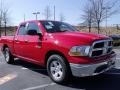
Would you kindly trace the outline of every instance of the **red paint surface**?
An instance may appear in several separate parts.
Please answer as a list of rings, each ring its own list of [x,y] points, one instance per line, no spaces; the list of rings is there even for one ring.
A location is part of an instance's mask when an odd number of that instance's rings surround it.
[[[17,31],[15,35],[16,36],[2,36],[1,41],[1,46],[7,45],[9,48],[11,52],[14,56],[18,57],[30,62],[38,64],[44,66],[45,64],[45,60],[46,54],[50,51],[57,51],[63,54],[68,61],[69,63],[86,64],[101,62],[105,60],[107,60],[111,57],[115,55],[114,53],[109,55],[103,56],[98,58],[80,57],[73,57],[68,54],[69,50],[74,46],[87,45],[91,45],[94,41],[98,40],[107,39],[108,37],[106,36],[93,34],[81,32],[69,32],[51,33],[47,33],[44,27],[40,24],[39,23],[39,27],[42,32],[43,35],[41,39],[39,39],[39,36],[20,35],[18,36],[17,34],[19,30],[19,26]],[[29,22],[33,22],[40,23],[39,21],[27,21]],[[19,39],[18,40],[16,43],[15,39]],[[28,41],[26,44],[25,40],[29,40]],[[40,47],[42,48],[37,48]]]

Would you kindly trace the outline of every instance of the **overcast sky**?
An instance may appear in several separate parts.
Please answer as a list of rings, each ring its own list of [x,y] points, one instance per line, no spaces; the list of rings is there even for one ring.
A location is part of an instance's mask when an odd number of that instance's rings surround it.
[[[86,3],[86,0],[3,0],[4,4],[8,8],[9,8],[10,12],[11,22],[15,25],[17,25],[24,20],[24,13],[26,16],[26,20],[31,20],[35,19],[35,17],[32,13],[32,12],[39,11],[41,13],[38,17],[38,19],[45,19],[43,13],[46,6],[50,6],[51,12],[53,15],[53,8],[55,4],[56,8],[56,20],[60,20],[59,19],[61,12],[65,17],[65,21],[71,24],[74,24],[75,25],[79,23],[82,23],[83,20],[81,19],[82,11],[82,10]],[[108,23],[109,25],[116,24],[120,24],[120,14],[116,14],[118,15],[115,15],[109,19],[108,18]],[[53,19],[53,17],[50,18]]]

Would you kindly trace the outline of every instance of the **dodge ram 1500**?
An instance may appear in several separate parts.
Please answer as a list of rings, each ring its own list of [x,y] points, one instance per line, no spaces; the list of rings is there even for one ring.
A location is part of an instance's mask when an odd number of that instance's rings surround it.
[[[28,21],[24,22],[19,25],[15,35],[13,36],[2,36],[1,39],[1,45],[5,60],[5,61],[10,64],[15,62],[14,58],[20,58],[20,59],[46,67],[47,69],[48,74],[53,81],[57,83],[61,83],[66,81],[68,80],[70,76],[75,76],[80,77],[91,76],[99,74],[104,72],[114,67],[115,65],[115,59],[116,55],[114,51],[113,50],[113,46],[112,39],[106,36],[102,35],[94,34],[90,33],[80,32],[74,27],[73,26],[66,23],[57,21],[38,20],[34,20],[32,21]]]

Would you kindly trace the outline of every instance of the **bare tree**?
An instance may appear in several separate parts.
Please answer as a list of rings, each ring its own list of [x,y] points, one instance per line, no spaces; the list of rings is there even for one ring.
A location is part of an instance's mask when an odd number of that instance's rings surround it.
[[[0,8],[0,38],[1,36],[1,32],[2,20],[2,16],[3,12]]]
[[[6,35],[6,27],[9,22],[9,16],[8,18],[9,12],[9,10],[8,9],[4,9],[3,12],[3,21],[5,29],[5,37]]]
[[[101,22],[102,22],[106,19],[117,13],[118,9],[119,8],[115,8],[118,1],[119,0],[110,1],[112,0],[88,0],[90,6],[89,9],[87,5],[85,8],[86,9],[88,9],[84,11],[86,15],[84,15],[88,18],[85,20],[90,21],[89,23],[91,23],[91,19],[92,21],[92,22],[96,23],[98,31],[99,34],[100,32],[100,26]]]
[[[5,27],[5,36],[6,34],[6,25],[9,24],[10,20],[10,19],[9,15],[10,16],[9,12],[9,8],[5,7],[7,6],[1,1],[3,0],[1,0],[0,5],[1,3],[0,12],[0,37],[1,35],[2,27]]]
[[[65,17],[61,12],[60,16],[60,20],[61,22],[65,21]]]
[[[83,11],[82,19],[83,19],[86,26],[88,26],[89,30],[90,33],[91,31],[91,29],[93,21],[92,12],[93,14],[92,8],[88,2]]]
[[[43,14],[44,14],[46,20],[49,20],[51,17],[52,16],[51,11],[49,6],[46,6],[46,7]]]
[[[90,0],[91,4],[93,8],[93,18],[97,25],[98,31],[99,34],[100,30],[100,23],[105,19],[103,18],[107,18],[104,12],[105,12],[105,9],[102,9],[107,6],[104,6],[105,1],[103,0]]]

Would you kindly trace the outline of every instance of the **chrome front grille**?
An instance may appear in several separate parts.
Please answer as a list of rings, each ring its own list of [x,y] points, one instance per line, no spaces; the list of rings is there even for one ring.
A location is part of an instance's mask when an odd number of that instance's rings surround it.
[[[90,57],[96,57],[108,54],[112,52],[113,44],[112,45],[112,40],[101,40],[99,41],[95,41],[92,46],[90,52]]]

